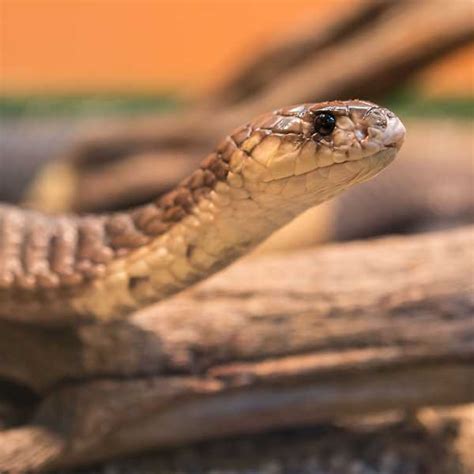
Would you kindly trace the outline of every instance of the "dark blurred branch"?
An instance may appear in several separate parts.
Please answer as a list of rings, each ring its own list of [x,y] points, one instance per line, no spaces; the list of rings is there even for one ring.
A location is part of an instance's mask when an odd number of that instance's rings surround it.
[[[128,322],[103,325],[90,324],[68,329],[28,328],[12,323],[1,323],[1,374],[45,393],[31,426],[8,430],[0,433],[0,471],[16,462],[49,465],[48,456],[53,464],[73,464],[149,448],[332,419],[351,414],[469,402],[474,400],[474,331],[472,290],[473,227],[449,232],[328,247],[324,249],[244,262],[192,291],[132,316]]]
[[[270,109],[283,103],[287,103],[324,100],[331,98],[348,98],[359,97],[371,100],[376,100],[413,79],[419,71],[454,50],[473,41],[474,37],[474,24],[472,20],[472,5],[467,2],[456,2],[445,4],[440,9],[440,3],[429,0],[403,3],[397,10],[381,17],[380,21],[364,30],[358,31],[344,43],[323,51],[301,66],[292,68],[285,76],[270,83],[266,89],[249,105],[249,109],[258,110]]]
[[[332,21],[322,21],[317,18],[313,18],[305,23],[301,22],[293,31],[282,31],[270,46],[258,53],[219,89],[207,99],[211,102],[222,107],[251,99],[277,80],[283,75],[291,73],[293,67],[300,67],[327,48],[333,47],[348,40],[358,32],[373,26],[380,18],[395,7],[401,8],[407,0],[369,0],[351,8],[337,12],[339,16]]]

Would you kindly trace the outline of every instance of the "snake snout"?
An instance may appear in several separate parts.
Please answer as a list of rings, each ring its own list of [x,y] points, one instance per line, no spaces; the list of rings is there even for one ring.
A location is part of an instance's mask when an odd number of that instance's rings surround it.
[[[406,133],[406,129],[401,121],[396,115],[389,111],[387,111],[387,124],[385,130],[383,134],[382,141],[383,145],[390,148],[395,148],[398,150],[400,149],[404,141]]]
[[[372,107],[366,114],[364,118],[368,126],[369,135],[379,143],[383,147],[400,149],[405,138],[406,130],[400,119],[395,114],[389,110],[381,107]]]

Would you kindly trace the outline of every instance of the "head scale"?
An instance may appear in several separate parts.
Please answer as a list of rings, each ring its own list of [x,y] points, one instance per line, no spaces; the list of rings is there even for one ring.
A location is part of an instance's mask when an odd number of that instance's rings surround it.
[[[292,195],[318,193],[317,201],[325,200],[353,184],[363,181],[375,175],[391,162],[402,145],[405,134],[405,128],[399,119],[389,110],[365,101],[352,100],[308,104],[285,108],[261,117],[235,132],[231,138],[245,156],[242,167],[232,171],[241,173],[248,186],[265,192],[265,183],[269,186],[286,181],[286,191]]]

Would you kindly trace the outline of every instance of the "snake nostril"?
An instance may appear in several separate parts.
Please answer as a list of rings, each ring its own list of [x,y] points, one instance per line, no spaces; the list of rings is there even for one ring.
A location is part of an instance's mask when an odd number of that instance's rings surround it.
[[[389,118],[386,110],[379,107],[373,107],[365,114],[365,119],[369,122],[369,126],[373,127],[375,126],[381,128],[387,128],[388,118]]]
[[[399,149],[403,143],[405,136],[406,132],[405,128],[400,120],[393,114],[393,118],[390,118],[384,134],[384,145],[387,147]]]

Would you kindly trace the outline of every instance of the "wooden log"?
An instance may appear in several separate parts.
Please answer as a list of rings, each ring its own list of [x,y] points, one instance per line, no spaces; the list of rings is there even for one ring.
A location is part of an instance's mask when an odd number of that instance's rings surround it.
[[[474,317],[472,268],[474,227],[454,231],[333,246],[318,250],[244,262],[183,295],[136,314],[126,323],[69,327],[69,340],[46,326],[36,331],[56,341],[56,353],[30,328],[16,324],[17,340],[36,351],[23,352],[17,341],[10,339],[13,322],[2,327],[0,375],[32,386],[44,398],[29,425],[0,432],[0,471],[20,460],[30,467],[72,465],[157,447],[168,447],[195,441],[337,419],[348,415],[469,402],[474,400]]]
[[[77,470],[63,467],[55,470],[60,464],[52,462],[48,466],[54,469],[54,474],[105,474],[109,472],[125,472],[131,474],[165,473],[230,472],[237,474],[262,474],[300,472],[334,474],[355,472],[359,474],[382,474],[395,472],[417,474],[469,474],[473,466],[469,459],[473,438],[469,433],[473,418],[466,412],[472,408],[461,407],[465,416],[459,416],[459,410],[446,410],[443,415],[431,414],[429,423],[420,422],[414,418],[403,418],[394,414],[383,416],[351,419],[335,424],[323,424],[210,441],[178,448],[155,451],[140,456],[124,457]],[[49,437],[42,437],[39,431],[31,430],[31,440],[35,442],[36,449],[31,453],[45,457],[53,453],[40,450]],[[9,474],[25,473],[24,465],[19,458],[17,464],[9,470]],[[458,445],[468,443],[465,450]],[[83,464],[91,464],[84,460]]]
[[[473,309],[468,291],[471,287],[473,227],[455,231],[340,245],[241,262],[181,295],[131,315],[129,319],[105,324],[87,324],[73,325],[73,321],[64,321],[65,327],[35,326],[21,322],[3,321],[0,333],[0,377],[16,381],[43,393],[65,380],[112,375],[126,376],[204,373],[212,367],[234,361],[256,360],[308,352],[367,347],[377,343],[389,348],[404,346],[423,349],[422,353],[436,355],[440,349],[433,341],[449,339],[449,349],[463,353],[472,349],[468,339],[461,339],[455,347],[450,347],[464,329],[468,335],[473,328],[469,319],[457,319]],[[439,319],[447,310],[453,321],[434,319],[436,325],[423,327],[427,310]],[[447,307],[440,307],[445,295],[452,296]],[[391,274],[390,286],[381,278]],[[248,334],[248,326],[254,329]]]

